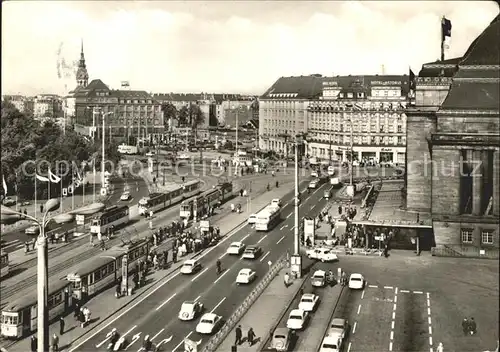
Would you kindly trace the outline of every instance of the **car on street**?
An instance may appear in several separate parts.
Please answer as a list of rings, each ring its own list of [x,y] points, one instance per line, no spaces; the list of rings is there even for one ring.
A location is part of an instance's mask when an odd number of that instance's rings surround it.
[[[241,284],[248,284],[254,281],[256,277],[256,272],[251,269],[247,268],[245,268],[240,270],[236,278],[236,282],[238,285]]]
[[[258,246],[250,246],[245,249],[245,250],[242,257],[244,259],[255,259],[259,257],[261,255],[262,251],[260,247]]]
[[[196,327],[196,332],[200,334],[212,334],[217,331],[217,330],[222,324],[222,317],[213,313],[205,313],[201,318],[199,322]]]
[[[314,311],[319,303],[319,296],[316,295],[311,293],[307,293],[303,294],[299,303],[298,308],[303,310],[307,312],[310,312]]]
[[[122,201],[126,201],[130,200],[131,197],[130,192],[125,192],[121,195],[120,200]]]
[[[349,327],[348,321],[346,319],[338,318],[333,318],[330,324],[328,329],[327,334],[328,335],[334,336],[339,335],[343,338],[347,335]]]
[[[332,194],[333,193],[332,188],[326,188],[328,189],[324,191],[324,193],[323,197],[326,199],[327,199],[331,198]]]
[[[362,274],[356,273],[354,273],[350,275],[348,283],[348,287],[351,289],[359,290],[364,288],[365,284],[365,280]]]
[[[323,340],[320,347],[319,352],[339,352],[342,350],[343,346],[343,338],[339,335],[327,335]]]
[[[252,225],[256,223],[257,219],[257,214],[251,214],[248,219],[247,222],[250,225]]]
[[[233,242],[229,247],[226,252],[229,255],[241,255],[245,249],[245,244],[241,242]]]
[[[152,152],[147,152],[145,155],[145,156],[150,157],[154,156],[154,153]]]
[[[311,173],[311,177],[318,177],[319,176],[317,171],[315,170],[314,169]]]
[[[284,352],[289,350],[290,343],[291,339],[291,332],[292,331],[287,328],[277,327],[273,334],[271,345],[271,349],[272,349],[279,352]]]
[[[189,156],[185,154],[180,154],[182,155],[178,156],[178,159],[181,160],[188,160],[189,158]]]
[[[315,287],[324,287],[326,283],[326,272],[322,270],[316,270],[311,278],[311,285]]]
[[[314,248],[306,251],[306,254],[309,259],[313,259],[318,260],[322,262],[331,262],[338,261],[338,256],[334,253],[328,248],[324,248],[320,247],[321,248]]]
[[[275,205],[281,207],[282,203],[281,199],[277,198],[275,200],[274,198],[271,202],[271,205]]]
[[[178,316],[179,319],[185,321],[189,321],[193,320],[202,313],[203,309],[203,304],[197,301],[185,301],[181,306]]]
[[[3,204],[6,206],[14,206],[16,203],[16,201],[10,197],[5,197],[4,201],[3,199]]]
[[[302,330],[305,326],[307,323],[309,319],[309,313],[301,309],[293,309],[290,313],[289,317],[286,324],[287,328],[293,330]]]
[[[308,186],[308,188],[312,189],[316,189],[318,186],[319,182],[318,180],[314,180],[310,182]]]
[[[25,229],[25,234],[28,235],[36,236],[38,235],[40,230],[38,226],[39,225],[32,225]]]
[[[201,265],[197,260],[193,259],[189,259],[184,262],[181,268],[180,272],[187,275],[192,274],[200,270],[201,269]]]

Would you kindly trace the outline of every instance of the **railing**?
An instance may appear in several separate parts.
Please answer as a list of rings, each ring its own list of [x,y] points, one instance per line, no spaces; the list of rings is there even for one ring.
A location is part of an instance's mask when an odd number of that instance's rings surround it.
[[[212,352],[216,350],[235,326],[261,294],[278,273],[283,268],[288,264],[286,255],[283,255],[270,269],[261,281],[252,291],[238,308],[226,322],[223,326],[208,342],[203,349],[204,352]]]
[[[458,245],[440,245],[437,247],[432,248],[431,253],[435,256],[458,257],[480,258],[489,259],[499,259],[499,248],[481,248],[476,246],[470,245],[456,244]]]

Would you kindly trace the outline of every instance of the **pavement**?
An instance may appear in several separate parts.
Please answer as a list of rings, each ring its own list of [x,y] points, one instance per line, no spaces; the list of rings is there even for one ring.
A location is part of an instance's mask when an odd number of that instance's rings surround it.
[[[217,224],[226,236],[219,244],[201,253],[198,257],[202,265],[200,273],[190,276],[175,274],[171,277],[158,283],[158,287],[146,294],[134,304],[108,319],[105,324],[100,325],[92,332],[71,344],[70,351],[103,350],[105,336],[113,327],[124,333],[129,332],[127,336],[131,339],[138,334],[141,338],[147,334],[155,337],[154,343],[165,341],[162,349],[174,352],[179,351],[186,337],[200,342],[199,349],[202,349],[208,340],[208,336],[200,335],[193,331],[197,322],[181,322],[175,318],[183,301],[188,300],[198,300],[204,304],[207,313],[212,311],[227,319],[265,275],[269,268],[267,261],[274,262],[290,248],[293,241],[293,205],[290,187],[281,187],[254,199],[255,208],[262,208],[274,198],[279,197],[283,199],[284,205],[282,215],[283,221],[267,233],[257,232],[244,224],[231,231],[233,227],[246,221],[248,214],[232,214]],[[263,248],[263,255],[256,260],[246,262],[235,256],[227,257],[225,251],[229,242],[240,240],[247,244],[257,244]],[[247,286],[238,286],[234,284],[235,276],[241,269],[250,267],[257,272],[257,278],[255,282]],[[314,214],[310,204],[325,202],[319,199],[319,191],[308,196],[303,202],[304,216]],[[91,310],[102,312],[106,311],[106,298],[102,294],[99,298],[99,306],[90,307]],[[220,276],[216,276],[214,263],[217,258],[221,259],[224,271]],[[126,350],[138,350],[140,346],[136,339]]]

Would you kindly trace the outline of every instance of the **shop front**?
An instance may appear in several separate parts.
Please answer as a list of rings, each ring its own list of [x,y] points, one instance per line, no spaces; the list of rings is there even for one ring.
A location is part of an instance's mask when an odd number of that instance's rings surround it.
[[[377,153],[374,151],[361,151],[361,161],[366,162],[372,161],[377,159]]]
[[[392,149],[390,148],[382,148],[380,152],[379,163],[391,163],[395,162],[394,157],[394,153]]]

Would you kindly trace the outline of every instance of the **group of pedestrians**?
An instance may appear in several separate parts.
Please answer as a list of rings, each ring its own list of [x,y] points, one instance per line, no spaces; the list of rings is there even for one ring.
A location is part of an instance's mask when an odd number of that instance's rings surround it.
[[[241,325],[238,325],[235,330],[235,346],[239,346],[239,345],[243,344],[244,340],[243,339],[243,333]],[[247,333],[247,339],[246,341],[250,347],[255,343],[255,338],[256,336],[254,331],[252,327],[250,327]]]
[[[464,335],[475,335],[477,332],[477,326],[476,322],[473,317],[469,318],[464,318],[462,322],[462,328]]]

